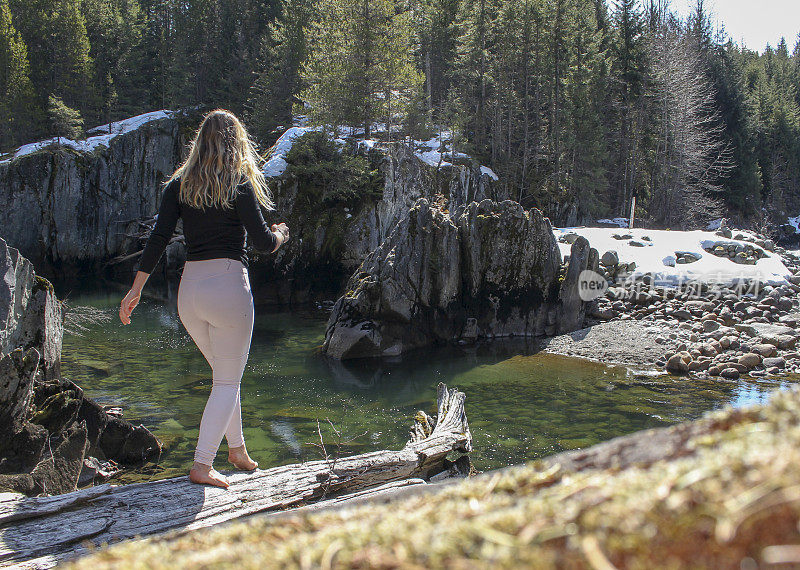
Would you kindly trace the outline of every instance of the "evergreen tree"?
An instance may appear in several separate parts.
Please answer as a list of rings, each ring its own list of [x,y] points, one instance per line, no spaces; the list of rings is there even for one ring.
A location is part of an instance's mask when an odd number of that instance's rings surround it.
[[[414,5],[414,23],[420,51],[418,61],[424,75],[425,98],[427,107],[430,112],[441,111],[451,85],[450,76],[456,52],[457,32],[456,19],[459,4],[458,0],[422,0]]]
[[[30,64],[30,78],[43,107],[47,106],[49,94],[57,94],[68,105],[83,110],[90,109],[92,82],[92,62],[89,52],[89,42],[79,0],[11,0],[10,4],[15,24],[28,48],[28,56]]]
[[[457,82],[461,100],[469,105],[469,117],[467,125],[467,135],[471,142],[471,151],[479,160],[489,159],[489,136],[490,130],[489,101],[491,85],[490,64],[490,57],[494,50],[493,23],[496,17],[497,7],[494,0],[463,0],[459,9],[457,24],[460,33],[457,45],[457,55],[453,73]]]
[[[630,202],[636,190],[637,178],[639,171],[639,145],[643,121],[645,117],[642,97],[644,89],[646,69],[644,26],[643,17],[638,0],[616,0],[613,16],[616,32],[616,36],[612,44],[612,63],[616,92],[617,154],[614,172],[614,191],[610,201],[613,212],[619,215],[627,215]]]
[[[373,122],[383,119],[390,130],[395,116],[404,117],[407,106],[421,85],[421,76],[413,64],[412,56],[413,52],[410,12],[402,9],[395,0],[320,0],[318,7],[319,17],[310,30],[309,45],[313,47],[301,75],[307,87],[299,97],[308,105],[309,114],[314,121],[331,126],[346,125],[362,125],[366,136],[370,136]]]
[[[67,106],[59,97],[52,95],[48,99],[48,108],[47,110],[51,125],[52,130],[57,138],[63,137],[74,140],[80,138],[83,132],[83,120],[81,117],[80,112]]]
[[[608,191],[608,160],[607,133],[601,117],[604,110],[607,76],[607,55],[603,48],[605,38],[603,30],[597,19],[597,13],[588,2],[572,3],[568,16],[571,22],[569,70],[566,83],[565,131],[563,136],[564,180],[564,201],[577,204],[576,215],[582,218],[601,212],[605,209],[602,200]]]
[[[94,63],[94,89],[91,113],[87,115],[94,122],[107,123],[131,114],[135,114],[138,109],[131,105],[131,96],[136,97],[135,91],[136,79],[133,75],[135,61],[133,53],[141,38],[143,20],[138,0],[82,0],[82,12],[85,16],[86,27],[90,48],[90,55]]]
[[[27,48],[21,36],[14,26],[8,0],[0,0],[0,150],[8,149],[24,140],[25,135],[37,132],[37,110],[35,106],[33,86],[30,80]]]
[[[307,47],[306,30],[310,24],[314,13],[314,0],[285,0],[280,18],[269,29],[264,42],[262,57],[266,64],[251,88],[247,106],[248,121],[252,132],[256,138],[265,143],[272,143],[280,133],[274,132],[280,127],[289,127],[292,122],[292,108],[301,89],[301,68],[307,56]]]

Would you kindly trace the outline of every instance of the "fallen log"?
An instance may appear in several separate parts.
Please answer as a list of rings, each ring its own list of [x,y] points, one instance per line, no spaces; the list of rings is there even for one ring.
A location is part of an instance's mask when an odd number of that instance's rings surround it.
[[[118,256],[111,259],[104,263],[102,267],[105,268],[110,266],[119,264],[138,258],[144,252],[144,248],[132,253]],[[175,242],[185,244],[185,238],[181,235],[173,236],[168,243],[169,246]],[[128,237],[138,237],[136,236],[125,236]]]
[[[400,451],[384,450],[347,457],[337,457],[245,473],[229,473],[230,488],[226,489],[193,484],[185,477],[122,486],[104,485],[54,497],[26,498],[12,493],[0,494],[0,567],[48,568],[66,559],[86,553],[90,547],[177,529],[187,531],[209,526],[250,514],[311,504],[326,498],[361,496],[370,491],[386,492],[387,483],[415,479],[409,483],[418,484],[453,468],[455,464],[445,457],[451,452],[468,453],[473,449],[464,406],[465,395],[440,383],[438,387],[438,415],[432,418],[423,412],[417,412],[409,441]],[[463,469],[464,460],[459,458],[458,465]]]

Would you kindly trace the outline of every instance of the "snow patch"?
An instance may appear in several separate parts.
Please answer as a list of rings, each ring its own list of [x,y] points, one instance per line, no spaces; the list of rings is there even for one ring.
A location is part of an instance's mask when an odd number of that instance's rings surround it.
[[[309,132],[321,130],[321,127],[305,127],[293,126],[283,133],[272,147],[270,157],[264,165],[263,172],[266,177],[277,177],[282,175],[285,171],[288,165],[285,158],[291,149],[296,139]]]
[[[452,166],[452,160],[459,158],[470,158],[467,154],[459,152],[453,152],[448,148],[452,138],[450,131],[444,131],[439,134],[426,141],[413,141],[415,149],[415,154],[428,165],[436,167],[443,167]]]
[[[175,112],[168,110],[160,110],[139,115],[122,120],[91,128],[86,131],[87,138],[79,140],[73,140],[63,137],[56,137],[20,146],[10,158],[0,161],[0,164],[31,154],[43,149],[54,146],[71,148],[80,152],[93,152],[101,146],[109,146],[110,141],[118,136],[135,130],[152,121],[172,117]]]
[[[494,171],[490,168],[482,165],[480,168],[482,174],[485,174],[489,176],[492,180],[497,181],[499,178]]]
[[[703,248],[721,242],[754,246],[752,243],[732,239],[723,240],[711,232],[698,230],[692,231],[650,230],[638,228],[627,231],[634,240],[618,240],[612,236],[619,231],[613,228],[577,227],[573,228],[553,228],[557,239],[564,234],[572,232],[585,237],[600,255],[609,250],[617,251],[620,261],[625,263],[636,262],[636,268],[632,275],[634,277],[649,273],[653,275],[656,284],[672,286],[694,281],[723,285],[734,285],[742,279],[755,279],[774,285],[785,284],[792,273],[784,264],[778,254],[766,252],[767,256],[758,260],[755,265],[744,265],[735,263],[726,257],[711,255]],[[699,258],[695,263],[677,264],[677,254],[690,253]],[[652,247],[636,247],[629,244],[633,241],[642,241],[645,236],[650,238]],[[558,242],[562,256],[570,254],[571,244]]]
[[[610,224],[616,225],[620,228],[628,228],[629,224],[629,219],[621,217],[610,219],[601,219],[597,220],[597,223]]]
[[[450,131],[444,131],[426,141],[412,140],[415,155],[428,165],[438,168],[452,166],[454,159],[460,158],[469,159],[469,155],[461,152],[453,152],[450,147],[452,136]],[[278,177],[284,173],[288,165],[285,159],[296,139],[310,131],[321,131],[323,127],[310,127],[297,125],[290,128],[280,136],[271,150],[270,156],[263,169],[265,176],[270,177]],[[339,127],[332,136],[332,140],[342,146],[347,143],[347,137],[356,137],[365,135],[363,127]],[[381,144],[377,139],[357,139],[356,144],[360,148],[372,149]],[[486,166],[480,166],[480,173],[488,176],[496,182],[499,178],[496,173],[490,168]],[[376,123],[371,126],[371,132],[378,133],[386,131],[386,125],[382,123]],[[306,120],[296,121],[304,125]]]

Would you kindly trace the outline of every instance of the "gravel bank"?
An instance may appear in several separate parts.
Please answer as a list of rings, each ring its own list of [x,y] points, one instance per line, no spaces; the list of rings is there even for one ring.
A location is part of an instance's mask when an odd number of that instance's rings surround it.
[[[657,322],[643,322],[628,320],[618,320],[598,324],[566,334],[543,340],[543,350],[550,353],[587,358],[609,364],[623,365],[636,369],[657,369],[656,362],[664,357],[665,352],[674,351],[679,343],[679,339],[669,339],[670,333],[680,338],[676,333],[672,332],[666,324]]]

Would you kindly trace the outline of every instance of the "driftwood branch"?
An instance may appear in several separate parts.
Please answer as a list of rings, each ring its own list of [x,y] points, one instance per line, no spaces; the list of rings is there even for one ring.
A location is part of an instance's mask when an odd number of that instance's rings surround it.
[[[449,452],[467,453],[473,448],[464,406],[465,394],[440,384],[438,390],[438,421],[421,411],[416,415],[411,440],[399,451],[380,451],[340,458],[332,465],[329,459],[229,475],[230,489],[194,485],[185,477],[121,486],[104,485],[54,497],[28,498],[13,494],[0,494],[0,566],[18,565],[30,568],[50,567],[65,559],[86,552],[88,547],[178,529],[189,531],[258,512],[285,509],[314,503],[324,496],[331,496],[334,500],[365,495],[371,492],[381,493],[403,481],[414,484],[451,470],[457,464],[463,474],[468,459],[463,456],[454,464],[445,458]]]

